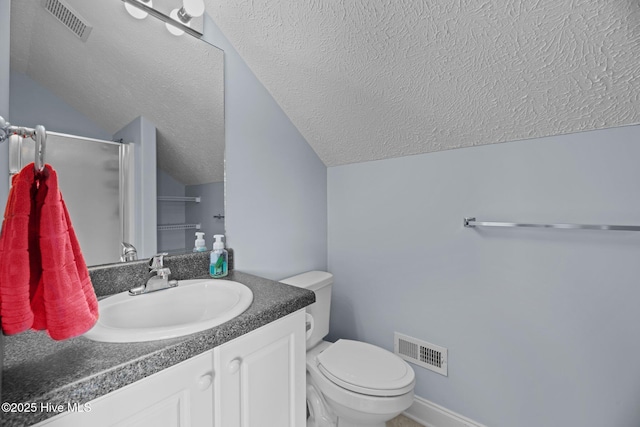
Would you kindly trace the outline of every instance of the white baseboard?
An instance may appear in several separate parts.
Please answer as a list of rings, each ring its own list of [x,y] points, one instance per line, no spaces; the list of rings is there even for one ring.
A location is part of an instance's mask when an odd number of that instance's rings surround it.
[[[415,396],[413,405],[402,414],[407,417],[427,427],[487,427],[483,425],[418,396]]]

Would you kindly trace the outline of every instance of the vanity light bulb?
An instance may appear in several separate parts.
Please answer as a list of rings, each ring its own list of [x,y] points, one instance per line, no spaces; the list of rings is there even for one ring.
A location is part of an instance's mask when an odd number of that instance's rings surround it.
[[[199,17],[204,13],[205,9],[204,0],[183,0],[183,8],[186,13],[192,17]]]
[[[166,27],[169,32],[174,35],[177,36],[184,34],[184,31],[169,23],[165,23]],[[170,12],[169,17],[177,22],[181,22],[180,21],[178,17],[178,9],[174,9]],[[188,23],[184,25],[189,25]]]
[[[148,13],[145,11],[127,2],[124,2],[125,9],[126,9],[129,14],[133,17],[137,19],[143,19],[147,17]],[[141,2],[150,7],[153,7],[152,2],[151,0],[136,0]]]

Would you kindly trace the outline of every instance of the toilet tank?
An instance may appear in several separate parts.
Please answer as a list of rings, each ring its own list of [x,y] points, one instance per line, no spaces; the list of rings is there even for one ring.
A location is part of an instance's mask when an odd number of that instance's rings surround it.
[[[311,328],[307,333],[307,344],[305,348],[310,349],[320,342],[329,333],[329,322],[331,298],[331,292],[333,281],[333,275],[327,272],[319,271],[311,271],[282,280],[282,283],[314,291],[316,298],[316,302],[306,307],[307,314],[311,316]]]

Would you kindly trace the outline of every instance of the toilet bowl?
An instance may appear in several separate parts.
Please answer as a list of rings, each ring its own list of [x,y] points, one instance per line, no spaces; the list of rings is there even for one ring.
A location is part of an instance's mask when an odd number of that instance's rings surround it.
[[[384,426],[386,422],[408,408],[413,402],[413,390],[415,383],[414,372],[408,364],[393,354],[377,347],[357,341],[340,340],[334,344],[323,341],[307,352],[307,387],[314,387],[322,396],[330,412],[334,415],[333,424],[324,422],[322,417],[310,417],[315,424],[310,422],[309,427],[326,427],[334,425],[339,427],[364,426]],[[359,368],[352,370],[353,374],[349,376],[349,371],[359,359],[361,364]],[[367,360],[362,360],[361,356],[369,354],[377,363]],[[361,345],[363,347],[354,351],[353,347]],[[331,352],[329,359],[321,357]],[[312,416],[318,411],[311,408]],[[336,363],[337,367],[329,364]],[[343,352],[345,356],[342,360]]]
[[[414,371],[406,362],[394,354],[382,348],[363,342],[341,339],[334,343],[321,340],[328,334],[331,290],[333,276],[328,272],[313,271],[283,280],[284,283],[313,290],[316,294],[316,302],[307,308],[307,353],[306,358],[307,376],[307,404],[310,416],[307,421],[307,427],[384,427],[386,422],[405,410],[413,403],[415,379]]]

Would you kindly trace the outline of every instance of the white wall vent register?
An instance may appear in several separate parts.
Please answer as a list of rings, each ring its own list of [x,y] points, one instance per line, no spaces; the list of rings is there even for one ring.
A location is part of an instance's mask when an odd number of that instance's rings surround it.
[[[407,361],[446,376],[448,375],[448,366],[447,359],[448,351],[446,348],[423,341],[395,332],[394,335],[394,352],[403,359]]]
[[[92,27],[70,7],[61,1],[59,0],[42,0],[43,7],[83,41],[86,41],[92,29]]]

